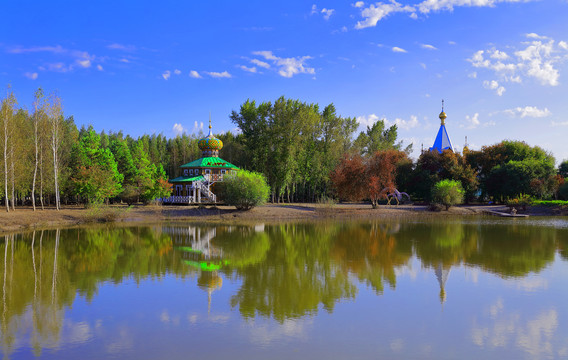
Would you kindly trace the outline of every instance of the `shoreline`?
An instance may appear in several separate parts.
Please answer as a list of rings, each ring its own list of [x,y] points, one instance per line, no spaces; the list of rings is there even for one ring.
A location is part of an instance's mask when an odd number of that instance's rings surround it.
[[[125,204],[108,207],[118,213],[116,220],[105,222],[122,225],[164,222],[215,223],[231,224],[296,222],[300,221],[377,219],[454,217],[473,216],[488,216],[508,213],[508,208],[504,205],[464,205],[451,207],[448,211],[430,212],[427,205],[381,205],[376,209],[372,209],[370,204],[356,203],[344,203],[333,205],[324,205],[309,203],[297,203],[293,204],[268,204],[245,211],[237,211],[233,206],[169,206],[135,205],[129,209]],[[102,223],[93,211],[82,206],[67,206],[58,211],[53,208],[33,211],[32,207],[20,207],[15,211],[0,213],[0,234],[61,227],[71,227]],[[524,214],[531,216],[567,216],[568,212],[564,209],[541,207],[531,207]]]

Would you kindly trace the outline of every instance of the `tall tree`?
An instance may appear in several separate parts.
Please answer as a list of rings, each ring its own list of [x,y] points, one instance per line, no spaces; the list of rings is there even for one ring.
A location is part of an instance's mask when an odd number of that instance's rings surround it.
[[[100,136],[90,127],[74,147],[73,152],[73,159],[72,163],[74,168],[73,179],[76,193],[82,196],[90,202],[101,202],[118,195],[122,189],[121,184],[124,176],[118,172],[117,164],[110,150],[102,148]]]
[[[51,146],[53,165],[55,201],[56,210],[60,210],[61,204],[59,186],[60,161],[59,154],[62,137],[62,131],[63,113],[61,103],[61,99],[54,93],[50,94],[49,120],[51,127]]]
[[[12,91],[8,87],[7,96],[2,100],[1,109],[1,118],[3,134],[2,133],[3,141],[4,184],[5,203],[7,213],[10,209],[8,187],[9,179],[8,181],[9,169],[9,157],[12,156],[11,150],[12,148],[10,142],[12,139],[12,124],[15,109],[16,99]]]
[[[38,168],[40,161],[39,153],[40,147],[40,124],[42,120],[45,115],[45,107],[44,94],[42,89],[38,88],[34,95],[34,101],[33,103],[34,111],[32,115],[33,130],[34,154],[34,168],[32,186],[31,194],[33,210],[36,211],[35,191]]]

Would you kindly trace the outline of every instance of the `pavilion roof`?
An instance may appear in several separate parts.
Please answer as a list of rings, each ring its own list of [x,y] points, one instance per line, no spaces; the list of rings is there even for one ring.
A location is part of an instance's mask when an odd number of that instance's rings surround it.
[[[204,179],[204,176],[202,175],[198,175],[200,176],[189,177],[185,176],[181,176],[173,179],[170,179],[168,182],[172,183],[177,182],[188,182],[199,181]]]
[[[203,157],[186,164],[182,165],[181,168],[215,168],[230,169],[239,170],[239,168],[225,160],[218,157]]]

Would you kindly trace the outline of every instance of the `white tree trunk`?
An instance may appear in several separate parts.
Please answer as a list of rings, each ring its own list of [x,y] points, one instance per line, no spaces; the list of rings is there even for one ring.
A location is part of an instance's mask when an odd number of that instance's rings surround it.
[[[4,174],[5,196],[6,210],[8,213],[10,209],[9,207],[8,184],[8,128],[8,114],[3,114],[4,120],[3,118],[4,126],[4,162]]]
[[[38,167],[39,160],[38,157],[38,119],[34,117],[34,135],[35,151],[34,160],[35,158],[34,172],[32,184],[31,196],[32,200],[33,211],[36,211],[35,194],[35,189]],[[37,109],[36,111],[36,117],[37,115]]]

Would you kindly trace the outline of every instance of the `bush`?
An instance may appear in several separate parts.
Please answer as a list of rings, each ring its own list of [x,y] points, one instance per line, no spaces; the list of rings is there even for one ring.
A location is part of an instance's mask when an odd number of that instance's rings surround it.
[[[530,195],[526,194],[521,194],[515,198],[507,200],[506,205],[510,208],[514,208],[517,210],[526,210],[527,208],[533,201]]]
[[[455,180],[446,180],[448,179],[437,182],[432,190],[432,200],[434,203],[444,205],[447,211],[451,206],[463,203],[464,197],[464,191],[460,182]]]
[[[89,204],[86,211],[83,216],[84,222],[114,222],[120,219],[126,215],[130,211],[131,207],[122,207],[110,206],[105,204],[99,203],[95,203],[93,204]]]
[[[270,189],[263,175],[259,173],[240,170],[240,171],[224,176],[223,182],[219,184],[220,188],[219,196],[227,205],[233,205],[240,210],[249,210],[254,207],[265,203],[270,193]]]

